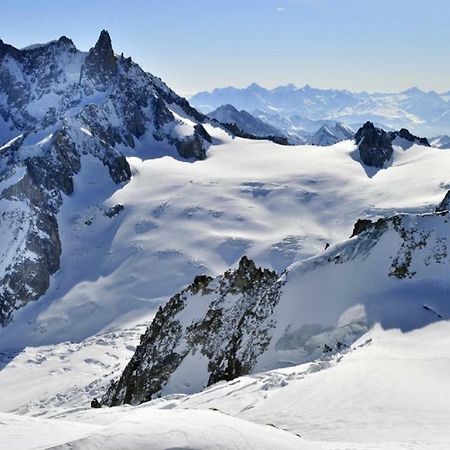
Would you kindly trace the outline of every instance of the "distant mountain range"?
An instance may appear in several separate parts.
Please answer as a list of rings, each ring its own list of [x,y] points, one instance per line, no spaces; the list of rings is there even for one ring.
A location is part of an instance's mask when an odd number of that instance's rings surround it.
[[[398,93],[373,93],[331,89],[318,89],[307,85],[301,88],[291,84],[270,89],[266,89],[254,83],[242,89],[232,87],[218,88],[210,92],[201,92],[190,98],[191,105],[203,112],[208,113],[225,104],[231,104],[237,109],[247,111],[268,123],[286,132],[297,134],[314,132],[329,120],[333,125],[337,122],[343,122],[357,130],[366,120],[388,129],[407,128],[417,134],[431,137],[450,133],[450,92],[438,93],[433,91],[425,92],[415,87]]]
[[[243,137],[261,139],[268,139],[278,143],[288,145],[309,144],[321,146],[332,145],[343,140],[350,139],[354,137],[354,131],[343,123],[330,121],[320,121],[316,122],[312,121],[308,126],[308,130],[311,128],[314,132],[293,129],[288,123],[279,123],[270,120],[270,118],[260,114],[261,118],[255,116],[244,110],[240,111],[230,104],[226,104],[209,113],[208,117],[218,122],[234,134]],[[316,131],[313,127],[318,127]]]

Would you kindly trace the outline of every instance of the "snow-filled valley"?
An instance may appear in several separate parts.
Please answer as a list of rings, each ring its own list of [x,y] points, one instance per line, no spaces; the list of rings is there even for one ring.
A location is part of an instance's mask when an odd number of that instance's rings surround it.
[[[129,158],[133,174],[131,181],[118,190],[94,161],[89,161],[75,178],[75,193],[65,199],[58,218],[65,247],[62,252],[62,268],[52,279],[49,291],[37,302],[32,302],[17,312],[15,322],[0,331],[2,349],[13,350],[25,345],[57,343],[69,340],[79,341],[96,333],[113,330],[128,320],[139,320],[143,314],[150,314],[163,302],[199,274],[217,275],[236,263],[245,254],[264,267],[272,268],[280,273],[293,262],[319,254],[327,246],[348,238],[357,219],[389,216],[399,212],[431,212],[443,198],[450,184],[448,172],[450,152],[417,146],[404,150],[397,146],[392,166],[382,170],[366,167],[359,162],[356,147],[351,140],[328,147],[301,146],[285,147],[265,141],[256,142],[232,137],[220,129],[209,126],[208,130],[218,142],[210,151],[207,160],[190,163],[167,157],[145,160],[134,157]],[[118,204],[125,208],[112,218],[105,216],[104,210]]]
[[[17,312],[14,321],[0,331],[2,414],[1,421],[7,428],[6,448],[40,448],[85,438],[66,448],[93,448],[101,442],[104,448],[165,448],[169,445],[192,448],[216,448],[218,438],[225,448],[273,448],[272,438],[279,448],[444,448],[448,439],[448,366],[447,323],[382,331],[380,325],[360,338],[350,349],[325,360],[249,376],[216,385],[199,394],[164,398],[139,407],[88,410],[91,399],[102,395],[111,380],[119,376],[158,306],[200,273],[217,275],[236,263],[245,253],[260,265],[282,272],[288,265],[323,253],[327,243],[332,246],[350,237],[356,219],[386,217],[402,211],[410,214],[433,212],[449,187],[450,152],[413,145],[406,149],[396,145],[391,166],[377,171],[360,163],[354,141],[345,141],[329,147],[298,146],[286,147],[266,141],[252,141],[232,137],[219,128],[205,127],[215,140],[205,161],[189,162],[170,157],[142,160],[134,156],[128,158],[133,173],[129,183],[116,189],[95,160],[87,161],[75,179],[75,193],[65,199],[58,216],[63,247],[61,269],[52,277],[49,290],[38,302],[32,302]],[[54,427],[56,433],[45,433],[30,447],[29,432]],[[229,432],[212,437],[199,426],[226,428]],[[105,216],[104,211],[119,203],[125,207],[112,218]],[[440,314],[449,317],[449,301],[443,298]],[[208,409],[197,417],[192,409]],[[120,437],[132,433],[136,440]]]
[[[129,57],[115,54],[109,34],[103,29],[94,47],[83,53],[65,36],[51,42],[19,49],[0,41],[0,428],[0,449],[280,449],[446,449],[450,440],[450,252],[450,154],[443,135],[430,142],[405,130],[388,132],[367,121],[357,132],[324,116],[314,120],[297,118],[308,126],[323,125],[307,142],[316,145],[289,145],[302,142],[229,105],[206,117]],[[395,101],[428,101],[430,97],[414,90],[380,100],[376,112]],[[341,97],[337,90],[321,94],[305,88],[295,95]],[[403,112],[387,108],[395,124]],[[273,113],[270,105],[257,116]]]

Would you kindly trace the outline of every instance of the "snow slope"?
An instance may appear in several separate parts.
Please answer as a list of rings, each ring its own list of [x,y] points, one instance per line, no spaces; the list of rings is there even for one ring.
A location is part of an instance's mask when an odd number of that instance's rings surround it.
[[[391,167],[384,170],[370,170],[359,163],[354,153],[355,145],[349,141],[322,148],[303,146],[286,148],[272,143],[233,139],[221,130],[209,127],[217,142],[206,161],[190,163],[166,157],[144,161],[129,157],[133,170],[132,182],[115,192],[111,182],[100,177],[95,165],[86,164],[75,178],[75,194],[65,199],[59,218],[63,244],[62,269],[52,278],[50,290],[44,298],[22,310],[13,324],[0,331],[0,348],[4,351],[32,345],[49,344],[70,340],[79,341],[96,333],[119,329],[128,322],[136,324],[145,313],[150,319],[157,306],[200,273],[219,274],[238,260],[245,252],[259,264],[281,271],[291,263],[322,252],[327,242],[332,244],[348,237],[357,218],[390,215],[398,211],[431,211],[442,198],[449,183],[448,168],[449,152],[415,145],[406,150],[396,147]],[[103,209],[121,203],[125,209],[113,219],[105,218]]]
[[[52,344],[68,340],[79,341],[96,333],[117,329],[121,322],[139,320],[140,315],[153,313],[158,305],[190,282],[195,275],[202,273],[217,275],[238,261],[244,253],[255,260],[257,264],[281,272],[291,263],[320,253],[327,243],[333,244],[347,238],[358,218],[391,215],[397,211],[429,212],[441,201],[450,182],[448,171],[450,155],[447,151],[415,145],[406,150],[396,146],[391,166],[384,170],[364,167],[358,160],[354,143],[347,141],[328,147],[300,146],[286,147],[263,141],[257,142],[231,137],[220,129],[207,126],[216,141],[206,161],[186,162],[167,157],[148,160],[129,158],[133,173],[131,182],[112,192],[112,182],[104,180],[95,165],[86,164],[75,178],[75,193],[65,199],[58,217],[62,243],[61,270],[52,277],[49,291],[38,301],[28,305],[17,313],[15,322],[0,331],[0,350],[19,349],[29,345]],[[104,210],[118,204],[124,205],[124,210],[112,218],[104,216]]]
[[[46,419],[0,413],[1,449],[34,449],[72,442],[59,448],[137,448],[193,448],[197,449],[226,448],[252,449],[271,448],[371,450],[447,450],[450,437],[450,407],[448,401],[450,386],[447,375],[450,370],[450,322],[440,322],[412,332],[386,331],[377,326],[344,352],[326,360],[243,377],[229,382],[220,382],[201,393],[189,396],[173,395],[138,406],[95,409],[75,407],[63,409],[48,408]]]
[[[141,449],[164,450],[168,449],[223,450],[234,449],[245,450],[271,450],[275,448],[282,450],[318,450],[322,447],[309,442],[296,435],[270,426],[260,425],[225,415],[215,411],[195,410],[157,410],[145,407],[111,412],[107,411],[90,417],[90,424],[51,420],[23,419],[16,416],[0,414],[1,426],[8,428],[6,435],[2,434],[1,448],[16,450],[28,450],[48,448],[61,449],[79,449],[136,450]],[[30,443],[30,435],[37,437]]]
[[[448,374],[450,370],[450,322],[434,323],[422,329],[404,333],[399,330],[384,331],[377,327],[357,341],[348,352],[337,356],[328,362],[307,364],[241,378],[228,383],[219,383],[201,393],[176,400],[157,400],[149,403],[161,408],[216,408],[222,412],[260,423],[270,423],[294,433],[298,433],[308,440],[328,442],[325,448],[362,449],[366,448],[411,449],[446,449],[450,440],[450,406],[448,400],[450,393]],[[340,442],[347,442],[341,447]]]

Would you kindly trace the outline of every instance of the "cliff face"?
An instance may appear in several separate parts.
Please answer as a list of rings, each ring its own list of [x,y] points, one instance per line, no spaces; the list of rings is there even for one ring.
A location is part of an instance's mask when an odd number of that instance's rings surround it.
[[[154,395],[178,389],[177,378],[184,378],[191,369],[196,372],[195,379],[187,382],[192,384],[192,389],[200,389],[221,380],[230,380],[250,372],[254,366],[258,357],[266,348],[270,339],[270,330],[274,325],[270,317],[279,299],[280,284],[276,273],[256,267],[252,261],[243,256],[236,270],[231,270],[216,278],[198,276],[190,286],[172,298],[164,307],[159,310],[152,324],[143,336],[135,354],[121,377],[104,396],[103,402],[110,405],[126,403],[136,404],[151,399]]]
[[[70,38],[62,37],[56,41],[19,50],[0,41],[0,210],[2,221],[3,243],[0,258],[0,327],[9,323],[15,310],[40,297],[48,289],[50,276],[60,268],[61,245],[56,217],[65,195],[71,195],[74,188],[73,178],[82,168],[85,157],[93,157],[108,172],[114,184],[126,183],[132,175],[125,155],[145,146],[146,152],[141,158],[152,157],[150,148],[171,148],[183,158],[204,159],[211,139],[200,123],[203,117],[172,91],[160,80],[144,71],[129,58],[114,55],[109,33],[102,31],[96,44],[87,54],[77,50]]]
[[[408,146],[415,144],[430,147],[427,138],[419,137],[410,133],[407,129],[403,128],[398,131],[392,131],[388,132],[380,128],[376,127],[371,122],[367,122],[355,133],[355,141],[358,147],[361,160],[365,165],[380,168],[384,167],[386,163],[390,160],[393,154],[393,144],[397,143],[401,146],[407,145]]]

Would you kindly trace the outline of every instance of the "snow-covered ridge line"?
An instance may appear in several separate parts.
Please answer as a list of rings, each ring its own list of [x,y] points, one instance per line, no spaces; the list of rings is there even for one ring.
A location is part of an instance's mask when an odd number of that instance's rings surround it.
[[[450,266],[450,257],[446,243],[450,238],[449,211],[424,214],[402,214],[376,220],[358,220],[351,239],[331,247],[322,254],[290,266],[280,278],[274,273],[256,267],[253,262],[243,256],[237,269],[217,278],[197,277],[192,285],[175,296],[157,314],[152,324],[143,336],[135,354],[119,380],[111,386],[102,399],[109,406],[126,403],[137,404],[165,394],[182,392],[193,393],[221,380],[229,380],[247,374],[311,361],[349,347],[377,322],[388,328],[397,327],[406,330],[419,328],[431,322],[449,318],[444,294],[450,286],[448,279],[439,267]]]

